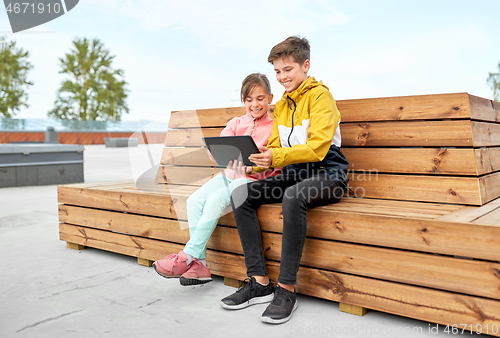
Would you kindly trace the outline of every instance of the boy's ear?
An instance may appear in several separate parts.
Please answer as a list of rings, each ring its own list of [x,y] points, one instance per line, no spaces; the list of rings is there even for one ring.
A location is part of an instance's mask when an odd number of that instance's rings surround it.
[[[308,59],[307,58],[304,62],[303,66],[306,72],[308,72],[310,69],[310,60]]]

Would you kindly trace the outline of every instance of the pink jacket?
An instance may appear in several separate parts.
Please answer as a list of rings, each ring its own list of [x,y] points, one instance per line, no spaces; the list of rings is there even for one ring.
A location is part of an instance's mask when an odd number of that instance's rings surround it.
[[[251,135],[257,146],[267,146],[269,137],[271,135],[273,120],[269,117],[267,112],[259,119],[254,119],[248,111],[245,115],[231,119],[221,133],[220,136],[234,136]],[[281,168],[273,168],[259,173],[255,173],[251,175],[236,175],[232,169],[225,169],[224,174],[230,179],[247,177],[246,178],[254,181],[281,174]],[[210,158],[214,161],[211,155]]]

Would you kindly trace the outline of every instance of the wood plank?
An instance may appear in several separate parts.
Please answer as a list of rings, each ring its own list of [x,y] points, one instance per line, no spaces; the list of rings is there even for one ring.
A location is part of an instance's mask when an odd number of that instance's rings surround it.
[[[494,101],[492,101],[492,104],[495,111],[496,118],[496,122],[500,122],[500,102]]]
[[[442,256],[338,242],[307,237],[305,244],[301,264],[307,266],[389,280],[498,299],[500,299],[500,281],[498,277],[500,265],[489,262],[466,260]],[[176,221],[106,211],[64,206],[60,206],[60,222],[82,226],[86,234],[91,234],[90,228],[132,235],[139,234],[147,238],[163,240],[184,245],[189,239],[189,231]],[[243,254],[237,230],[233,227],[218,226],[207,243],[207,248],[217,250]],[[262,236],[266,259],[281,261],[281,234],[263,232]]]
[[[163,165],[177,165],[200,166],[210,166],[213,164],[209,157],[206,148],[181,148],[165,147],[162,153],[160,164]]]
[[[341,124],[342,143],[342,147],[370,146],[405,147],[471,147],[473,144],[473,138],[471,121],[463,120],[458,120],[454,121],[415,121],[387,122],[347,123]]]
[[[474,329],[477,324],[492,326],[500,321],[500,302],[495,300],[487,299],[408,285],[339,273],[324,270],[301,267],[298,273],[297,292],[312,296],[368,308],[380,311],[445,325],[460,323],[471,325]],[[136,244],[127,236],[114,233],[107,233],[103,236],[98,235],[93,238],[83,235],[76,227],[70,226],[62,229],[60,233],[61,240],[67,240],[72,239],[96,248],[126,254],[151,260],[158,260],[173,252],[177,252],[183,247],[179,245],[147,239]],[[245,278],[245,271],[243,257],[236,255],[208,250],[207,255],[207,263],[213,274],[241,280]],[[278,264],[274,262],[268,262],[268,268],[271,279],[276,280],[279,270]]]
[[[480,167],[480,175],[500,170],[500,148],[484,148],[478,149],[468,148],[464,149],[446,148],[342,148],[341,150],[350,163],[350,170],[357,171],[377,170],[382,173],[401,173],[451,175],[462,175],[477,176]],[[205,149],[189,148],[170,148],[164,148],[161,161],[162,165],[208,166],[212,165]]]
[[[442,216],[435,218],[436,221],[461,222],[459,223],[469,223],[479,219],[494,210],[500,208],[500,197],[495,200],[487,203],[482,206],[478,207],[466,206],[460,209],[451,212]],[[489,222],[484,224],[490,224]]]
[[[485,195],[482,199],[479,186],[479,178],[473,177],[438,176],[408,175],[400,175],[380,174],[375,170],[362,171],[349,174],[349,196],[360,197],[430,202],[481,205],[492,199],[500,196],[500,191],[488,185],[485,186]],[[157,177],[156,183],[166,183],[171,184],[201,186],[222,170],[217,168],[162,166],[162,172]],[[486,183],[493,181],[487,175],[480,179]]]
[[[169,128],[175,129],[180,128],[216,127],[225,127],[229,121],[235,117],[244,115],[246,112],[244,105],[238,107],[216,108],[179,111],[172,111],[169,123]],[[268,109],[268,114],[273,119],[274,105],[270,105]]]
[[[335,101],[342,117],[342,122],[394,121],[409,120],[467,119],[471,117],[468,93],[454,93],[450,94],[441,94],[408,96],[342,100]],[[231,118],[245,114],[244,107],[231,107],[229,108],[203,109],[184,111],[175,111],[171,113],[170,128],[216,127],[224,127]],[[271,106],[271,115],[275,106]]]
[[[98,209],[102,208],[104,209],[121,211],[139,214],[156,216],[173,218],[177,218],[174,206],[175,202],[169,195],[160,196],[162,195],[142,194],[139,192],[115,191],[109,190],[107,191],[95,189],[85,189],[76,187],[64,186],[58,186],[58,199],[59,203],[84,206]]]
[[[469,94],[469,99],[471,112],[471,116],[473,120],[488,121],[495,122],[500,122],[500,120],[498,120],[491,100],[490,100],[472,95]]]
[[[424,95],[360,99],[346,100],[337,100],[337,106],[341,113],[343,122],[391,121],[410,120],[453,119],[457,119],[470,118],[470,113],[468,93],[454,93],[450,94]]]
[[[497,198],[500,196],[500,172],[486,175],[479,178],[480,187],[482,203],[484,204]]]
[[[235,117],[244,115],[246,112],[244,105],[239,107],[218,108],[210,109],[202,109],[182,111],[172,111],[169,123],[169,128],[175,129],[178,128],[213,127],[225,127],[229,121]]]
[[[160,166],[157,176],[155,180],[156,183],[161,183],[200,186],[204,184],[215,176],[221,173],[226,168],[213,167],[215,168],[207,167],[181,166]]]
[[[169,131],[165,139],[164,145],[167,147],[198,147],[205,146],[202,137],[215,137],[219,136],[223,128],[193,128],[189,129],[173,129]]]
[[[497,207],[497,208],[488,213],[481,217],[473,221],[473,223],[486,224],[494,225],[495,226],[500,227],[500,207]]]
[[[475,177],[433,176],[413,175],[398,175],[380,174],[369,172],[364,174],[356,173],[349,174],[349,196],[415,201],[419,201],[460,204],[467,205],[481,205],[485,202],[481,199],[481,194],[479,186],[479,179]],[[496,191],[488,190],[492,197]]]
[[[483,148],[475,149],[477,167],[478,175],[482,175],[492,173],[500,170],[500,147],[495,147],[493,148]]]
[[[412,147],[473,147],[473,138],[471,121],[463,120],[457,120],[455,121],[416,121],[352,123],[342,123],[340,127],[342,136],[342,147],[367,146]],[[219,136],[222,128],[194,128],[190,129],[182,129],[170,130],[166,138],[165,147],[173,146],[200,147],[204,145],[201,137],[215,136]],[[482,122],[474,122],[481,125],[477,125],[476,129],[480,127],[484,128],[483,124],[490,125]],[[478,144],[482,144],[486,141],[478,138],[477,140]],[[476,131],[478,136],[483,135],[481,131]],[[479,147],[483,145],[475,145]]]
[[[498,123],[477,122],[473,121],[472,124],[472,128],[474,136],[474,147],[483,147],[500,146],[500,124]]]
[[[381,173],[401,173],[424,174],[447,175],[478,175],[476,161],[486,162],[482,165],[482,170],[483,174],[495,170],[500,170],[500,160],[489,161],[494,154],[485,148],[480,157],[476,159],[476,153],[473,148],[462,149],[448,148],[342,148],[341,151],[346,157],[350,165],[349,168],[352,171],[362,171],[377,170]],[[499,156],[500,159],[500,148],[496,148]],[[491,167],[488,163],[494,163]]]
[[[126,213],[79,207],[67,205],[59,205],[59,221],[65,223],[131,235],[139,237],[146,237],[179,243],[186,243],[189,239],[188,223],[185,221],[132,214]]]
[[[323,207],[314,208],[308,211],[308,236],[350,242],[360,243],[451,255],[456,255],[496,261],[500,261],[499,243],[500,237],[500,227],[476,224],[454,223],[425,219],[386,215],[379,213],[367,213],[339,210],[337,206],[352,201],[364,201],[360,199],[343,198],[341,202]],[[189,195],[174,194],[173,196],[166,195],[154,196],[150,194],[131,191],[127,192],[120,192],[73,189],[67,186],[58,186],[59,202],[72,205],[79,205],[92,208],[113,210],[169,218],[177,218],[177,214],[185,216],[185,200]],[[266,231],[280,232],[282,225],[281,205],[276,204],[263,206],[257,210],[262,229]],[[235,224],[232,214],[227,214],[220,218],[219,224],[234,226]],[[415,202],[406,202],[406,206]],[[178,217],[182,220],[188,218]],[[414,203],[417,205],[426,203]]]

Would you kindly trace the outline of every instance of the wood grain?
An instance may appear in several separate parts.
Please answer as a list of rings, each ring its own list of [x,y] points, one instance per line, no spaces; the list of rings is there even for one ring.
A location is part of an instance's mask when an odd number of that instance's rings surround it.
[[[500,227],[486,225],[465,223],[454,223],[423,218],[416,213],[412,216],[408,214],[412,206],[426,205],[428,203],[421,203],[386,201],[391,203],[386,208],[377,205],[378,200],[364,200],[370,203],[361,203],[361,199],[344,198],[339,203],[323,207],[314,208],[308,211],[308,230],[307,235],[311,237],[420,251],[500,261]],[[59,188],[59,201],[72,205],[79,205],[97,209],[104,208],[110,210],[176,219],[177,213],[185,215],[185,199],[190,195],[180,193],[172,197],[167,195],[157,195],[123,190],[119,192],[106,191],[106,195],[96,189],[86,189],[75,198],[69,187]],[[257,212],[263,231],[281,232],[282,224],[281,205],[264,205]],[[232,214],[227,214],[218,221],[220,225],[236,226]],[[396,208],[400,202],[406,207]],[[440,213],[433,216],[437,218],[444,213]],[[139,227],[137,231],[148,231]],[[422,213],[427,212],[422,208]],[[432,212],[429,206],[428,212]]]
[[[301,264],[306,266],[372,277],[380,279],[388,280],[492,298],[500,299],[500,281],[496,275],[496,271],[500,271],[500,264],[475,260],[467,260],[442,256],[354,244],[331,241],[314,238],[306,238]],[[88,217],[97,220],[92,228],[127,234],[133,236],[136,232],[137,216],[103,211],[89,211]],[[141,231],[142,237],[163,240],[180,244],[185,244],[189,239],[189,231],[174,221],[164,221],[162,229],[155,225],[155,218],[145,219],[140,226],[149,230]],[[222,251],[243,254],[237,229],[231,227],[217,226],[207,244],[207,248]],[[263,232],[262,237],[266,259],[277,261],[281,260],[282,239],[280,234]],[[84,226],[89,224],[81,210],[73,207],[59,209],[67,215],[59,220],[69,224]],[[150,227],[142,226],[145,222]]]
[[[499,323],[500,301],[436,290],[329,271],[300,267],[298,274],[297,292],[308,295],[363,307],[394,314],[445,325],[459,323],[472,324],[473,329],[478,324],[491,326]],[[179,251],[183,246],[148,239],[134,238],[120,234],[103,232],[98,230],[89,231],[78,227],[61,224],[60,231],[61,240],[70,241],[79,244],[147,259],[154,261],[162,258],[168,254]],[[214,274],[241,280],[245,278],[243,256],[209,250],[207,254],[207,260],[209,268]],[[271,279],[276,280],[280,268],[275,262],[268,262],[268,268]]]

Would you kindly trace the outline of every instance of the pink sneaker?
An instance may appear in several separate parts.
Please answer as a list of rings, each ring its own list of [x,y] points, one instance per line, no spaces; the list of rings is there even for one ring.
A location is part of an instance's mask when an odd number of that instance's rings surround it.
[[[180,278],[180,284],[184,286],[196,285],[208,283],[208,282],[212,281],[211,274],[208,268],[197,260],[198,259],[194,258],[189,268]]]
[[[156,261],[153,264],[155,271],[160,275],[164,277],[169,278],[179,277],[188,270],[189,267],[186,263],[188,258],[182,250],[177,254],[172,254],[166,257],[165,259]]]

